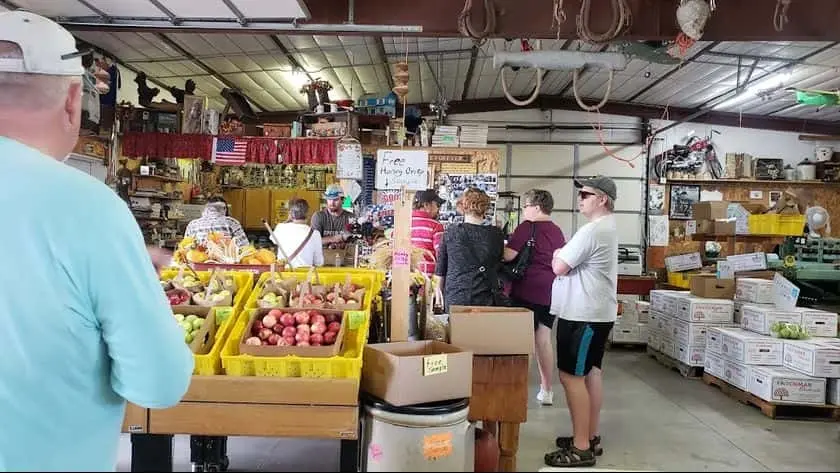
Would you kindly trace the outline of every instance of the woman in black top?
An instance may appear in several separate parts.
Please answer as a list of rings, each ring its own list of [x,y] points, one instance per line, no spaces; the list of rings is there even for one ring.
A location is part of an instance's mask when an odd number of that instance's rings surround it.
[[[445,232],[439,248],[437,258],[436,275],[440,278],[438,283],[443,291],[444,306],[447,313],[451,305],[486,306],[497,305],[501,299],[501,289],[498,277],[498,269],[501,263],[504,249],[504,233],[497,227],[482,224],[492,200],[482,190],[471,188],[465,192],[460,204],[465,217],[465,223],[449,226]]]

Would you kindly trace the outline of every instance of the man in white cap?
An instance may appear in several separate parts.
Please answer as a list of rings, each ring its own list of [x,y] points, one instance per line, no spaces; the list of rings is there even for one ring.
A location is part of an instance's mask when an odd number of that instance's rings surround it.
[[[81,116],[83,67],[73,36],[53,21],[31,13],[19,11],[0,13],[0,201],[7,203],[0,211],[5,230],[0,233],[0,348],[0,471],[100,471],[116,469],[119,435],[127,400],[146,408],[163,408],[177,404],[189,386],[194,361],[162,291],[137,224],[124,202],[102,182],[62,163],[77,141]]]
[[[602,454],[599,424],[603,392],[601,366],[608,337],[617,316],[618,245],[616,221],[613,214],[617,191],[614,181],[608,177],[598,176],[574,181],[578,190],[578,208],[588,222],[575,233],[565,246],[554,252],[552,266],[557,277],[552,288],[551,314],[558,316],[556,337],[557,363],[572,421],[573,436],[561,436],[556,439],[557,450],[545,455],[545,464],[556,467],[595,466],[596,456]]]

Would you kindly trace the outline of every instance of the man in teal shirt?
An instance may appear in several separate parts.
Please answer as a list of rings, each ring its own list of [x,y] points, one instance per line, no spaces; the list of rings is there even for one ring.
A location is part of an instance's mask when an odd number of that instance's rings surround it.
[[[164,408],[177,404],[188,388],[194,361],[159,284],[140,231],[125,203],[106,185],[62,162],[77,141],[82,99],[82,68],[73,37],[56,23],[28,12],[0,12],[0,275],[0,471],[113,471],[116,467],[120,431],[127,400],[145,408]]]

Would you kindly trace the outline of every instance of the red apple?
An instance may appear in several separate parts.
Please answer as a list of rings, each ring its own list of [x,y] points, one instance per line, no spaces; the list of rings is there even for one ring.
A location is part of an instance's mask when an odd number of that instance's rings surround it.
[[[280,335],[274,333],[268,337],[267,341],[269,345],[277,345],[279,340],[281,339]]]
[[[260,346],[261,344],[261,340],[257,337],[251,337],[247,339],[246,339],[245,343],[246,345],[255,346]]]
[[[282,324],[278,323],[272,329],[275,333],[280,334],[281,334],[284,329],[284,327]]]
[[[272,329],[264,328],[260,330],[259,334],[259,338],[262,340],[267,340],[273,333]]]
[[[325,320],[327,324],[334,322],[335,322],[338,320],[338,316],[335,314],[329,313],[331,314],[326,314],[325,319],[327,320]]]
[[[335,343],[337,338],[337,332],[329,331],[328,331],[323,334],[323,344],[327,345],[331,345]]]
[[[282,336],[285,337],[294,337],[294,336],[297,332],[296,328],[292,326],[288,326],[282,329]]]
[[[297,346],[310,346],[310,343],[307,341],[301,341],[297,343]]]
[[[310,320],[311,324],[314,324],[320,322],[326,324],[326,320],[325,316],[319,313],[317,313],[311,315]]]
[[[310,329],[311,333],[316,334],[323,334],[327,329],[326,325],[322,322],[316,322],[312,324]]]
[[[267,315],[270,315],[274,317],[278,320],[282,317],[283,313],[281,310],[277,309],[273,309],[269,311]]]
[[[297,324],[308,324],[310,320],[310,315],[306,312],[301,311],[294,314],[294,317]]]
[[[298,333],[305,333],[309,334],[311,331],[310,326],[305,324],[302,324],[297,326],[296,331]]]
[[[323,335],[318,333],[314,333],[310,335],[309,343],[313,346],[318,346],[322,345],[323,341]]]
[[[252,331],[256,336],[264,327],[261,321],[259,320],[255,320],[252,326]]]
[[[280,319],[281,324],[287,327],[296,325],[295,324],[295,317],[290,313],[283,313]]]
[[[327,331],[337,332],[339,331],[341,326],[340,322],[336,321],[334,321],[329,323],[327,327]]]
[[[270,314],[267,315],[266,315],[262,318],[262,322],[263,326],[270,329],[274,327],[278,322],[276,317]]]
[[[277,342],[277,346],[290,346],[290,342],[284,337],[279,337],[278,341]],[[294,341],[293,339],[292,342]]]
[[[296,340],[294,336],[285,336],[281,338],[285,341],[285,342],[287,346],[293,346],[296,344]]]
[[[298,343],[299,346],[302,342],[304,342],[309,343],[310,337],[309,333],[302,333],[300,332],[296,334],[295,339]]]

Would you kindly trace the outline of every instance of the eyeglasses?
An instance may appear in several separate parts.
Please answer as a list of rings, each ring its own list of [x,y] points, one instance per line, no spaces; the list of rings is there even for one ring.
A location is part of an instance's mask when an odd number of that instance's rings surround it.
[[[591,192],[585,191],[579,191],[579,198],[582,200],[584,200],[591,196],[597,195],[596,194]]]

